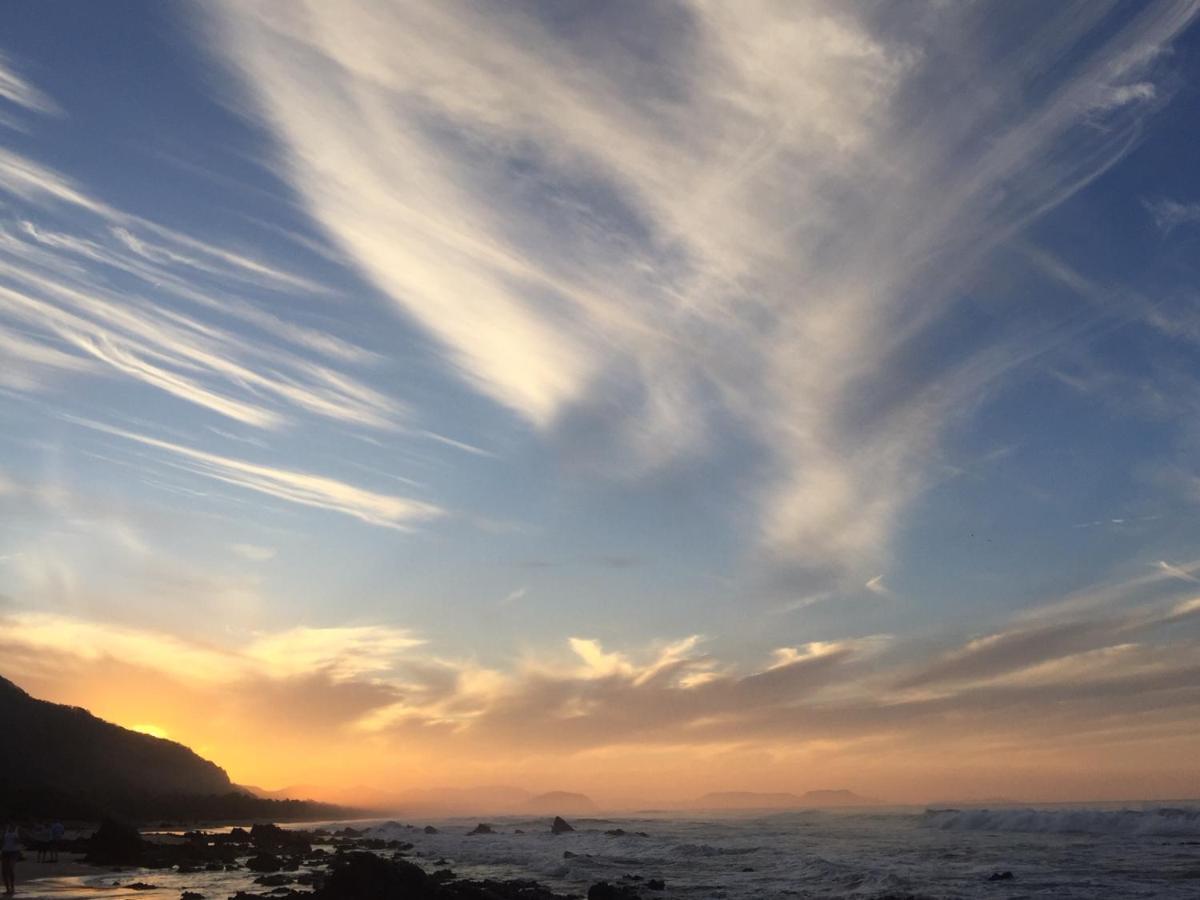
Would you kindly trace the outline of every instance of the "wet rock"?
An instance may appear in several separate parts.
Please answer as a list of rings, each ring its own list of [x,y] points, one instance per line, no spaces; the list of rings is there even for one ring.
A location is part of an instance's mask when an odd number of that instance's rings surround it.
[[[604,833],[609,836],[619,837],[624,836],[628,834],[625,830],[620,828],[613,829],[607,830]]]
[[[561,834],[575,831],[575,829],[561,817],[557,816],[553,820],[550,831],[554,834]]]
[[[156,890],[158,889],[158,885],[137,881],[124,886],[131,890],[139,891]]]
[[[341,864],[332,870],[318,896],[324,900],[378,900],[382,898],[421,897],[426,895],[429,886],[427,874],[416,865],[401,861],[388,861],[368,852],[355,851],[345,855]]]
[[[489,825],[484,823],[479,823],[472,831],[468,832],[468,835],[490,835],[495,833],[493,828]]]
[[[285,851],[296,853],[308,853],[311,849],[311,836],[308,832],[287,830],[273,824],[256,824],[250,829],[249,836],[251,841],[258,850],[278,852]]]
[[[183,891],[180,896],[180,900],[204,900],[204,895],[193,891]]]
[[[666,886],[665,883],[662,879],[650,879],[645,886],[648,890],[657,891],[664,891]]]
[[[437,828],[431,825],[424,826],[423,832],[428,835],[431,835],[439,833]]]
[[[252,871],[269,873],[278,872],[283,867],[282,862],[279,857],[271,853],[261,853],[248,859],[245,866]]]
[[[635,889],[627,885],[616,885],[605,882],[598,882],[589,888],[587,894],[587,900],[640,900],[640,896]]]
[[[105,865],[133,865],[141,862],[146,846],[138,831],[134,826],[110,820],[104,820],[88,840],[86,862]]]
[[[1011,871],[998,871],[992,873],[987,880],[991,882],[1005,881],[1014,880],[1015,876]]]
[[[262,875],[255,878],[253,883],[269,887],[276,887],[292,883],[294,877],[281,873]]]

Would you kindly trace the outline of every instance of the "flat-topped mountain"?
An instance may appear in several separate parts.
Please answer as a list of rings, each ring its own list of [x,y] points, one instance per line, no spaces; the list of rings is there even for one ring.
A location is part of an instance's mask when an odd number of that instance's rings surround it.
[[[855,806],[870,805],[879,802],[844,789],[830,790],[813,790],[800,795],[791,793],[735,792],[715,792],[706,794],[696,800],[693,806],[704,809],[776,809]]]

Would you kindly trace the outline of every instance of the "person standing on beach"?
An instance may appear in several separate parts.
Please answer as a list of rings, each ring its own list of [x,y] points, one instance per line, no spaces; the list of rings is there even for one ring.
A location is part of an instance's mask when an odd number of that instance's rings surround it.
[[[61,822],[56,820],[51,826],[50,830],[51,836],[51,840],[49,861],[53,863],[58,863],[58,854],[60,845],[63,840],[65,832],[65,828]]]
[[[6,896],[13,896],[15,892],[15,864],[20,855],[21,846],[19,833],[14,823],[5,824],[3,835],[0,839],[0,864]]]

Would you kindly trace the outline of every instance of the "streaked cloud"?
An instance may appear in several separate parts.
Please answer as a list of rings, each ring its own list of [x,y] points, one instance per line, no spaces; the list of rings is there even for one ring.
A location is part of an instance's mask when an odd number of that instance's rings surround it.
[[[42,114],[59,115],[61,111],[51,98],[18,73],[11,60],[0,54],[0,99],[30,111]]]
[[[239,556],[252,562],[265,562],[274,558],[277,552],[275,548],[245,543],[236,543],[230,545],[230,549]]]
[[[432,504],[404,497],[378,493],[325,476],[279,468],[223,456],[95,422],[75,420],[80,425],[154,448],[183,459],[185,468],[193,473],[290,502],[349,515],[370,524],[394,528],[404,528],[415,522],[432,519],[443,515],[443,510]]]
[[[443,346],[448,363],[476,388],[548,433],[597,416],[625,474],[704,451],[718,421],[733,422],[767,454],[756,495],[762,544],[781,564],[866,572],[886,556],[899,514],[923,487],[945,422],[971,412],[993,382],[1029,357],[1040,313],[1010,343],[979,341],[913,367],[921,341],[958,312],[962,289],[996,246],[1110,167],[1134,146],[1140,123],[1162,100],[1155,55],[1192,19],[1192,4],[1148,6],[1116,33],[1105,32],[1105,10],[1094,7],[1001,67],[978,55],[979,72],[959,73],[963,92],[952,100],[920,98],[909,89],[928,76],[922,36],[936,46],[984,47],[986,23],[970,10],[928,12],[904,28],[888,14],[870,19],[845,6],[679,3],[638,11],[641,32],[660,35],[654,62],[642,58],[605,13],[593,18],[587,42],[552,28],[534,11],[495,15],[465,3],[374,5],[227,3],[220,8],[218,49],[244,78],[249,114],[267,119],[280,141],[279,161],[318,222],[358,267]],[[995,99],[1043,75],[1053,82],[1039,106],[1016,111]],[[1098,36],[1091,51],[1063,59],[1092,28]]]

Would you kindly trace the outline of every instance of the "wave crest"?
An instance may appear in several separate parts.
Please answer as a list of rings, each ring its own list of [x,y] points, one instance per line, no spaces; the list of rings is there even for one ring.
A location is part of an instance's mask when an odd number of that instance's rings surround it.
[[[947,831],[976,831],[1104,834],[1162,836],[1200,836],[1200,808],[1164,808],[1142,810],[1048,809],[930,809],[922,817],[922,826]]]

